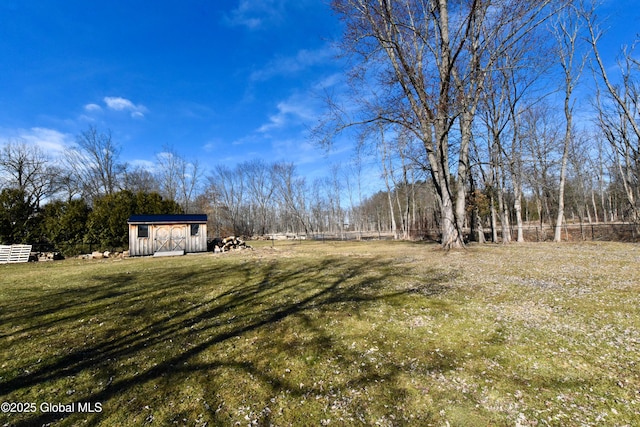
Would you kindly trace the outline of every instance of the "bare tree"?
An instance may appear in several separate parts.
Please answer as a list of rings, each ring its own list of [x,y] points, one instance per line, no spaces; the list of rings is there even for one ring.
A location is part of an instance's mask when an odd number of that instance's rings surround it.
[[[312,228],[320,232],[330,231],[329,224],[330,220],[328,212],[330,203],[324,190],[326,189],[325,180],[321,178],[315,178],[311,186],[310,193],[311,202],[310,203],[310,216],[312,223]]]
[[[565,131],[563,141],[563,152],[561,160],[560,177],[558,193],[558,209],[554,235],[554,242],[561,242],[561,229],[564,217],[565,189],[569,151],[573,136],[573,104],[572,95],[586,61],[586,56],[576,58],[578,48],[577,44],[582,25],[578,15],[578,10],[573,7],[568,7],[556,22],[554,26],[554,33],[557,44],[557,53],[560,66],[562,70],[564,79],[563,83],[564,101],[563,105],[565,120]]]
[[[440,202],[442,246],[448,248],[463,246],[462,228],[464,223],[466,186],[469,170],[469,146],[472,125],[483,89],[486,75],[493,67],[496,59],[504,55],[510,45],[521,42],[536,27],[555,11],[550,6],[553,0],[525,0],[516,2],[479,0],[455,3],[443,0],[333,0],[332,5],[346,23],[343,50],[361,59],[363,65],[360,82],[371,89],[371,79],[377,77],[375,89],[382,91],[378,97],[365,96],[376,104],[368,110],[374,113],[350,122],[365,124],[380,121],[404,128],[415,135],[421,143]],[[456,124],[459,133],[456,144],[450,144]],[[451,162],[457,163],[456,173],[452,173]],[[344,127],[339,121],[338,128]]]
[[[605,162],[606,150],[605,143],[602,138],[598,136],[594,136],[596,143],[597,158],[592,163],[592,170],[597,171],[597,184],[602,213],[603,222],[607,222],[609,217],[605,199]],[[596,222],[598,221],[596,217]]]
[[[485,175],[487,179],[485,183],[490,189],[491,224],[494,242],[497,238],[497,216],[500,216],[502,243],[509,243],[511,239],[508,205],[505,201],[506,171],[506,161],[504,153],[505,147],[504,139],[512,119],[509,106],[510,100],[511,83],[508,73],[508,67],[505,67],[500,73],[496,73],[486,84],[488,96],[485,97],[485,101],[482,106],[483,113],[482,120],[487,128],[487,145],[489,173]],[[498,211],[496,211],[496,199],[498,206]]]
[[[392,199],[392,187],[391,183],[393,174],[393,164],[389,153],[389,149],[387,141],[385,137],[383,128],[380,126],[381,137],[378,145],[382,162],[382,172],[387,192],[386,192],[391,225],[391,229],[394,239],[398,238],[396,218],[395,217],[395,211]]]
[[[343,178],[345,183],[348,195],[350,207],[349,212],[349,223],[353,230],[359,233],[363,230],[363,221],[361,207],[363,202],[362,185],[362,175],[363,171],[362,158],[362,145],[358,143],[355,154],[351,159],[346,169],[343,174]]]
[[[206,185],[202,193],[197,196],[194,203],[199,212],[207,214],[208,218],[208,228],[207,230],[209,237],[221,236],[225,230],[225,222],[223,217],[225,212],[225,209],[220,200],[221,199],[218,187],[212,184],[209,177],[205,178],[209,184]]]
[[[138,166],[138,167],[126,171],[124,179],[124,187],[129,190],[135,193],[140,192],[148,193],[155,192],[160,192],[159,183],[154,174],[150,171],[142,167]]]
[[[308,195],[306,180],[302,177],[297,176],[295,172],[295,166],[291,163],[280,162],[274,165],[274,177],[276,180],[276,185],[278,197],[281,201],[285,209],[290,216],[292,220],[289,225],[292,231],[302,231],[307,234],[311,231],[310,226],[307,195]]]
[[[126,165],[118,160],[121,150],[119,146],[113,142],[110,130],[105,133],[99,132],[95,125],[91,127],[77,136],[75,146],[65,150],[65,162],[68,169],[73,172],[81,188],[81,193],[92,199],[100,195],[112,195],[119,187],[119,179],[126,169]]]
[[[155,175],[160,187],[162,196],[170,200],[177,201],[178,199],[179,187],[182,158],[172,147],[164,146],[162,152],[156,154],[157,167],[158,167]]]
[[[202,168],[197,160],[188,160],[185,158],[172,147],[165,146],[162,151],[156,155],[158,165],[158,169],[155,174],[162,194],[165,198],[179,203],[184,212],[190,213],[192,209],[192,204],[203,176]]]
[[[59,178],[61,174],[60,169],[54,166],[51,160],[38,146],[19,140],[7,142],[0,150],[0,181],[5,187],[19,190],[26,198],[25,202],[37,209],[46,198],[54,195],[59,189]]]
[[[262,235],[266,234],[269,227],[268,221],[270,210],[272,209],[273,199],[276,188],[276,183],[274,177],[274,166],[266,164],[263,160],[254,160],[241,163],[239,166],[246,180],[247,190],[250,200],[257,205],[257,213],[258,225],[257,232]]]
[[[489,165],[494,169],[492,180],[497,188],[497,194],[502,230],[503,242],[511,241],[510,220],[510,212],[506,197],[510,190],[513,194],[513,207],[517,228],[516,242],[524,242],[522,211],[523,187],[523,152],[520,128],[522,117],[522,111],[527,109],[541,98],[530,99],[529,94],[534,86],[548,69],[550,61],[545,55],[534,49],[528,44],[514,46],[508,55],[498,61],[498,67],[492,79],[488,81],[485,102],[487,113],[487,120],[491,141]],[[536,45],[541,46],[544,42],[538,38]],[[511,184],[507,189],[507,182]]]
[[[592,15],[588,15],[590,42],[594,52],[595,61],[597,65],[596,71],[599,79],[604,86],[604,90],[601,89],[602,84],[598,85],[595,102],[598,116],[597,120],[600,130],[610,145],[617,170],[630,212],[631,221],[637,221],[640,216],[638,202],[640,195],[640,127],[640,85],[637,77],[640,72],[640,63],[632,56],[633,48],[623,48],[618,64],[621,75],[621,83],[617,85],[613,84],[603,63],[597,46],[601,33],[596,28]]]
[[[557,187],[554,183],[557,160],[554,153],[557,145],[557,141],[561,139],[559,132],[561,125],[556,119],[557,114],[545,103],[538,104],[522,111],[519,132],[523,149],[523,156],[527,161],[523,164],[524,170],[524,180],[532,192],[540,225],[552,221],[552,212],[554,201],[554,192]]]
[[[179,180],[180,198],[179,202],[185,213],[191,213],[193,210],[192,203],[198,191],[203,174],[203,171],[198,160],[188,161],[182,158],[180,174],[178,175]]]
[[[340,174],[341,164],[332,164],[330,171],[330,176],[327,178],[326,183],[327,193],[329,197],[333,220],[332,220],[340,234],[341,238],[344,238],[345,214],[341,201],[342,191],[341,172]]]
[[[595,201],[595,189],[593,183],[596,174],[593,173],[598,169],[590,155],[587,134],[582,132],[580,133],[573,132],[573,136],[570,147],[569,158],[568,178],[570,179],[569,183],[574,193],[573,200],[566,200],[573,203],[581,223],[586,219],[590,223],[597,222],[598,218],[597,207]]]
[[[225,213],[231,223],[232,231],[235,235],[241,235],[248,232],[244,213],[246,201],[246,185],[244,177],[237,168],[234,170],[224,165],[218,165],[215,169],[213,174],[207,177],[208,186],[206,192],[215,195],[221,206],[220,212]]]

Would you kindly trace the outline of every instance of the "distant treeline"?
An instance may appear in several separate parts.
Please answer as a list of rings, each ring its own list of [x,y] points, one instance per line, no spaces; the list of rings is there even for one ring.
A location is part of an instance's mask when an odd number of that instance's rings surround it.
[[[233,167],[215,165],[206,176],[197,161],[187,160],[168,147],[156,156],[155,172],[140,168],[132,168],[120,161],[118,146],[113,143],[110,135],[91,128],[77,137],[76,144],[60,158],[53,158],[34,146],[22,141],[8,141],[0,150],[0,244],[25,243],[70,255],[89,250],[117,250],[126,248],[128,240],[127,218],[133,214],[205,213],[209,218],[210,237],[234,235],[251,236],[278,233],[314,234],[325,233],[340,235],[348,232],[391,233],[398,238],[438,237],[442,219],[439,198],[430,175],[401,149],[379,146],[383,151],[380,175],[387,189],[365,196],[361,189],[365,181],[371,180],[370,172],[364,173],[358,157],[346,166],[332,168],[327,176],[310,182],[298,174],[294,165],[286,162],[245,161]],[[490,241],[508,241],[519,232],[515,207],[518,203],[524,225],[553,225],[557,214],[558,185],[561,157],[557,150],[548,149],[545,155],[523,163],[522,193],[516,195],[512,182],[503,174],[501,187],[482,177],[482,167],[475,168],[467,184],[466,208],[463,222],[471,240],[488,236]],[[566,220],[578,223],[634,221],[634,216],[616,162],[598,152],[576,151],[570,153],[564,195]],[[541,149],[535,142],[542,139],[532,139],[531,151]]]

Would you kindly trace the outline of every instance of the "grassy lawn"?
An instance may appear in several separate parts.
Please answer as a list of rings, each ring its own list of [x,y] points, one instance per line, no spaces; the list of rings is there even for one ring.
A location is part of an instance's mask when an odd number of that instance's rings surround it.
[[[0,266],[0,402],[36,403],[33,413],[0,413],[0,425],[27,426],[47,424],[63,426],[187,425],[192,426],[241,425],[305,426],[330,425],[449,425],[453,426],[522,425],[640,425],[640,246],[631,244],[541,244],[472,246],[466,251],[445,253],[428,244],[401,242],[302,243],[264,242],[253,251],[169,258],[59,262]],[[70,413],[46,412],[46,404],[75,404]],[[102,412],[77,412],[86,402]]]

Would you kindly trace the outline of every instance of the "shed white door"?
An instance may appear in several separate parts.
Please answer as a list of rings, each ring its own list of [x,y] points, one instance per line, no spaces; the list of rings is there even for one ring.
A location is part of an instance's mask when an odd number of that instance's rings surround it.
[[[154,252],[178,251],[185,250],[186,244],[186,226],[160,226],[156,229],[155,236],[155,241]]]

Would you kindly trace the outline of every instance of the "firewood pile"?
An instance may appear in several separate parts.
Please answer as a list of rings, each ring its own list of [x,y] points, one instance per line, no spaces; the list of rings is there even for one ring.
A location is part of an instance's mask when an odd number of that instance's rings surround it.
[[[223,238],[218,238],[214,239],[211,243],[213,247],[212,250],[215,252],[225,252],[233,250],[253,249],[252,247],[246,244],[243,240],[239,238],[234,236]]]

